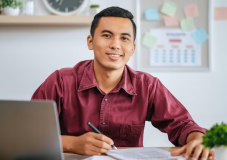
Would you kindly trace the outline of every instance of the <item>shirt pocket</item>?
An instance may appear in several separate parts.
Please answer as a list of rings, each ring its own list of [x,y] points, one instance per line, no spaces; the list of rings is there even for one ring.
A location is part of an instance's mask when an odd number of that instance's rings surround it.
[[[121,144],[119,144],[123,147],[140,147],[138,146],[142,147],[143,141],[142,143],[143,139],[143,135],[144,127],[145,124],[136,125],[130,124],[132,125],[126,124],[124,124],[120,126],[120,136]]]

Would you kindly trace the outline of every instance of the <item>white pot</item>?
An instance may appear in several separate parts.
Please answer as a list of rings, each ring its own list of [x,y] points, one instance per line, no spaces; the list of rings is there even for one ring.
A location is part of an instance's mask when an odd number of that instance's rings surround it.
[[[213,149],[215,153],[215,156],[216,160],[226,160],[227,158],[227,147],[223,146],[219,147],[214,147]]]
[[[3,9],[2,12],[3,15],[18,16],[20,12],[20,8],[18,7],[14,9],[15,8],[9,7],[7,7]]]
[[[90,8],[90,15],[95,15],[100,12],[100,8]]]

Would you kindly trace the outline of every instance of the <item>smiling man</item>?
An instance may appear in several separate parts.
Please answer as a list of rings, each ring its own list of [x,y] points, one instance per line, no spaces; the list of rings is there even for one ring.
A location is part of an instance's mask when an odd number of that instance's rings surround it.
[[[109,151],[113,143],[118,147],[143,147],[143,133],[145,121],[151,121],[154,127],[168,134],[169,139],[175,146],[183,146],[171,155],[178,155],[185,152],[187,159],[192,152],[196,160],[200,155],[205,159],[214,153],[202,147],[201,143],[205,130],[196,124],[186,109],[164,86],[158,79],[146,73],[134,71],[126,64],[135,51],[136,26],[133,20],[133,15],[128,11],[118,7],[110,7],[102,11],[95,16],[91,26],[91,34],[87,38],[87,43],[89,50],[94,50],[94,60],[88,60],[79,63],[72,68],[67,68],[58,70],[51,74],[39,88],[38,88],[31,99],[48,99],[56,101],[58,112],[62,138],[63,150],[69,152],[90,155],[98,155]],[[88,127],[87,122],[91,122],[95,126],[104,134],[102,135],[96,134]]]

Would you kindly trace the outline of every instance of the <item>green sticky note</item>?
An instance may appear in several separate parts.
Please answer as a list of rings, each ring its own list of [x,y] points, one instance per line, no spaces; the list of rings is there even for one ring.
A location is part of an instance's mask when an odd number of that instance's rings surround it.
[[[157,41],[157,38],[151,34],[149,33],[145,33],[142,39],[142,45],[149,48],[153,48],[153,47]]]
[[[195,29],[196,28],[194,22],[195,21],[191,18],[185,18],[187,19],[182,19],[180,23],[181,23],[181,27],[184,32],[191,31]]]
[[[161,12],[169,16],[174,16],[176,12],[177,8],[177,5],[174,3],[170,1],[166,1],[163,5],[161,9]]]

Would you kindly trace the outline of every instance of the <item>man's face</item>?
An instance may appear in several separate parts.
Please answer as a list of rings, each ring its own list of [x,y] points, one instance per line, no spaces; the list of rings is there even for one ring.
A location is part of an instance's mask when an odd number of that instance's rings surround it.
[[[106,69],[111,70],[115,70],[122,69],[127,62],[128,62],[130,58],[133,54],[136,46],[134,42],[133,27],[132,23],[129,18],[113,17],[102,17],[99,22],[97,27],[95,30],[93,40],[91,35],[89,35],[87,39],[88,45],[89,50],[94,50],[94,60],[98,63],[95,63]]]

